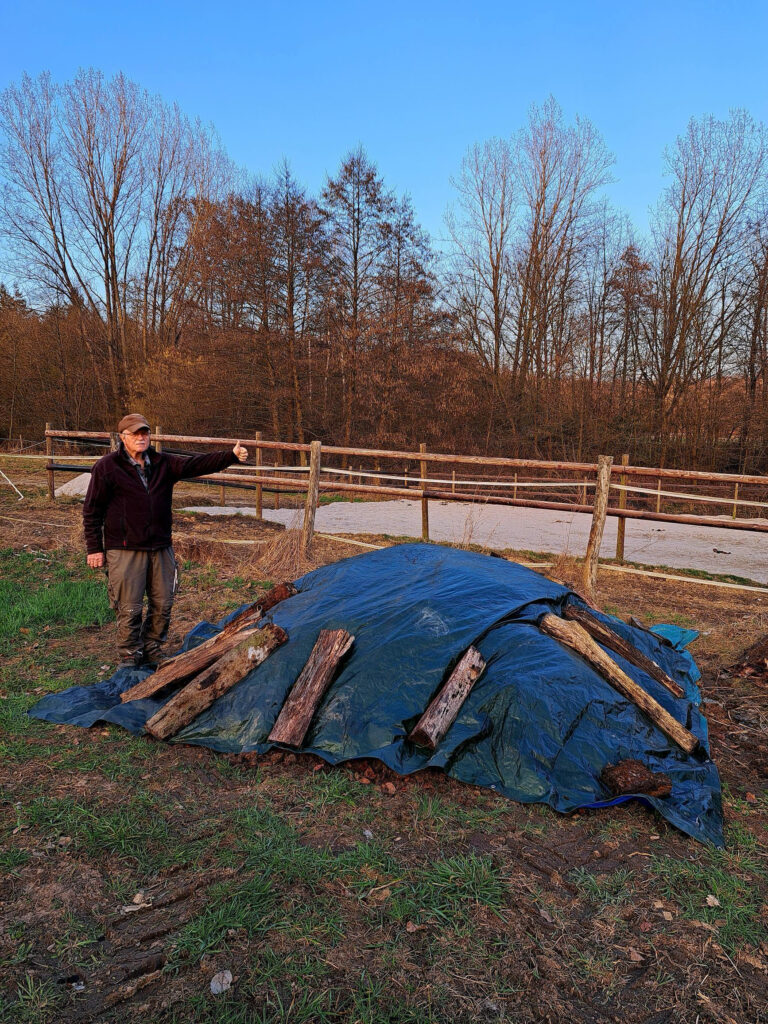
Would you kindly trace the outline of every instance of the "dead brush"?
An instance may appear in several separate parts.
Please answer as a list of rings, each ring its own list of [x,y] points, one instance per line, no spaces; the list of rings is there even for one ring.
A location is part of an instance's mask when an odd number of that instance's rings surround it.
[[[318,567],[321,563],[311,557],[305,558],[302,549],[302,532],[299,526],[301,516],[296,516],[290,525],[271,539],[266,540],[252,555],[247,561],[250,566],[265,578],[277,580],[292,580]]]

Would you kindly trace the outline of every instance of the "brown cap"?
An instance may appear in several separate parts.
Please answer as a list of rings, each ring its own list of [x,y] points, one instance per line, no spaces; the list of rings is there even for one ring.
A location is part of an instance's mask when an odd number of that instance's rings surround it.
[[[124,431],[135,432],[142,428],[150,429],[149,424],[145,418],[141,415],[136,413],[132,413],[123,417],[118,424],[117,430],[119,434]]]

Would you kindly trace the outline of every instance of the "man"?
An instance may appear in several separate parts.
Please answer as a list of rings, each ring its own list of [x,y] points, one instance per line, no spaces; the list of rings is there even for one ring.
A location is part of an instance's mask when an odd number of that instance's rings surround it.
[[[125,416],[118,425],[120,441],[118,450],[102,457],[93,467],[83,513],[88,566],[96,570],[106,565],[110,600],[117,613],[118,645],[121,666],[156,666],[166,639],[174,597],[178,586],[178,570],[172,547],[172,489],[178,480],[215,473],[237,461],[245,462],[249,453],[238,441],[233,449],[188,457],[167,454],[150,447],[150,426],[142,415],[134,413]],[[146,617],[142,620],[144,593],[148,598]]]

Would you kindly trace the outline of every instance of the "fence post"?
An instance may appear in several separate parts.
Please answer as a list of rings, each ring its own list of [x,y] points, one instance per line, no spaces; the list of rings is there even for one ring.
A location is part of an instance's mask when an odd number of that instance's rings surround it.
[[[734,498],[732,516],[733,520],[737,518],[737,502],[739,491],[739,486],[738,481],[734,486]]]
[[[305,558],[309,557],[311,544],[314,531],[315,516],[318,502],[321,452],[321,441],[311,441],[310,467],[308,487],[305,506],[304,522],[302,532],[302,553]]]
[[[113,452],[117,451],[119,447],[119,434],[116,432],[110,432],[110,451]]]
[[[593,517],[583,568],[582,583],[584,592],[589,599],[593,601],[597,575],[597,567],[600,547],[605,523],[610,483],[611,468],[614,458],[600,454],[598,464]]]
[[[624,557],[625,535],[626,521],[625,517],[619,517],[617,527],[616,559],[623,563]],[[626,490],[620,490],[618,506],[622,509],[626,508]],[[627,466],[629,462],[629,454],[624,454],[621,458],[621,466]],[[623,488],[626,486],[627,478],[626,474],[622,473],[619,481]]]
[[[263,489],[261,484],[257,482],[256,489],[256,517],[259,521],[263,519]],[[262,431],[256,431],[254,437],[256,444],[255,462],[257,467],[262,466],[262,449],[257,445],[262,439]],[[262,475],[257,469],[257,479]]]
[[[422,521],[422,541],[429,541],[429,523],[428,500],[426,497],[422,497],[421,505]],[[427,465],[426,460],[421,460],[420,465],[420,486],[422,490],[426,490],[427,480]],[[426,454],[426,443],[420,443],[420,454]]]
[[[659,477],[657,484],[657,490],[656,511],[657,515],[661,510],[661,492],[662,482]]]
[[[45,441],[46,449],[46,453],[48,457],[47,470],[48,495],[49,501],[55,501],[55,472],[51,467],[53,460],[53,437],[46,436]],[[46,422],[45,427],[46,433],[53,428],[50,422]]]
[[[156,439],[154,445],[155,448],[158,453],[162,452],[163,448],[162,441]],[[156,437],[162,433],[162,428],[160,424],[156,424],[155,431]]]

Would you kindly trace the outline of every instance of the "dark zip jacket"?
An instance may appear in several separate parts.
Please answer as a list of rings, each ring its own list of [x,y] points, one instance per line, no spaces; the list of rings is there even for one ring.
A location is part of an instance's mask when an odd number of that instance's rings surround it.
[[[149,449],[150,469],[146,488],[121,443],[117,451],[104,456],[94,465],[83,511],[84,529],[88,555],[110,549],[157,550],[171,545],[172,529],[172,490],[176,482],[217,472],[238,461],[232,450],[183,457]]]

